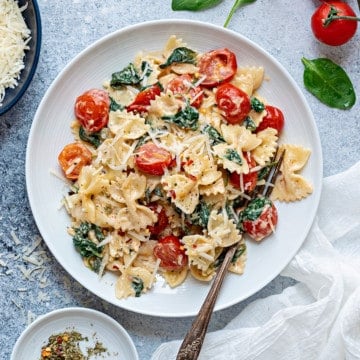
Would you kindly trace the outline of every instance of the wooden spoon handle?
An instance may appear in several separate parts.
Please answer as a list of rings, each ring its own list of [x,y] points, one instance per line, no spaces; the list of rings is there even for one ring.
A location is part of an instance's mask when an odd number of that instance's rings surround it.
[[[201,308],[190,329],[186,335],[181,345],[177,355],[177,360],[194,360],[198,358],[200,351],[202,347],[208,326],[216,300],[229,265],[233,257],[238,246],[238,244],[233,244],[227,251],[223,261],[215,277],[209,292]]]

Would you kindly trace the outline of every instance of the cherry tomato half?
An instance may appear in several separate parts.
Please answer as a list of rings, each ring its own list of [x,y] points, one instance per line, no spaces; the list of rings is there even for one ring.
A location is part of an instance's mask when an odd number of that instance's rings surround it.
[[[151,100],[155,100],[156,96],[160,95],[162,89],[161,88],[159,84],[154,84],[147,88],[137,94],[133,102],[129,105],[126,108],[128,112],[134,112],[139,113],[146,112],[151,102]]]
[[[246,233],[255,240],[259,241],[268,236],[273,232],[278,220],[278,216],[276,207],[270,199],[264,197],[256,198],[251,200],[241,215],[243,228]]]
[[[91,89],[78,96],[75,102],[75,109],[74,109],[76,117],[87,132],[94,133],[92,132],[97,132],[107,125],[109,117],[110,102],[110,98],[108,94],[105,90],[99,89]]]
[[[61,167],[65,174],[66,178],[73,180],[77,179],[83,166],[90,164],[92,159],[92,155],[90,151],[86,147],[86,146],[79,142],[75,142],[77,143],[72,143],[65,146],[58,156],[58,160]]]
[[[199,61],[199,73],[206,76],[205,80],[201,84],[202,86],[209,87],[214,87],[218,85],[227,81],[231,80],[235,74],[237,70],[237,63],[235,54],[226,48],[222,48],[224,49],[213,50],[202,55]]]
[[[169,235],[160,239],[154,248],[154,256],[161,260],[160,265],[161,268],[171,271],[176,270],[180,270],[186,266],[188,262],[187,254],[185,254],[185,250],[178,237],[173,235]]]
[[[231,124],[238,124],[242,122],[247,116],[251,109],[251,104],[250,97],[243,91],[230,83],[226,83],[219,86],[215,95],[215,99],[218,107],[221,111],[227,122]]]
[[[171,91],[176,95],[181,95],[190,100],[190,105],[196,108],[199,108],[202,102],[203,98],[203,94],[202,90],[199,86],[195,87],[192,85],[193,79],[189,74],[184,74],[179,76],[178,76],[170,81],[167,86],[167,89]]]
[[[153,236],[157,236],[167,227],[169,222],[168,217],[164,208],[162,205],[155,203],[151,203],[147,206],[154,212],[155,212],[158,218],[156,223],[155,224],[148,227],[148,229]]]
[[[258,172],[256,171],[250,172],[249,170],[249,173],[240,175],[241,174],[239,174],[235,172],[231,173],[229,179],[231,184],[235,187],[240,189],[243,188],[244,192],[248,192],[248,193],[252,192],[255,188],[257,184]],[[248,163],[250,169],[254,168],[256,166],[256,162],[253,157],[249,154],[245,152],[245,158]],[[241,177],[242,175],[242,186],[241,183]]]
[[[164,169],[168,167],[172,164],[172,154],[164,148],[159,147],[152,142],[148,142],[138,148],[135,154],[135,163],[139,170],[145,173],[152,175],[157,175],[159,176],[164,174]]]
[[[356,32],[357,28],[357,23],[360,19],[355,17],[356,15],[352,8],[346,3],[338,1],[330,1],[328,2],[323,2],[316,10],[312,16],[311,21],[311,26],[314,36],[320,41],[328,45],[337,46],[344,44],[352,38]],[[352,19],[340,18],[344,16],[349,16],[354,18]]]
[[[267,105],[266,104],[265,109],[267,113],[265,117],[262,120],[256,130],[256,132],[262,131],[263,130],[269,127],[276,129],[278,132],[278,134],[280,134],[284,126],[284,122],[285,122],[283,113],[282,112],[279,108],[273,106]]]

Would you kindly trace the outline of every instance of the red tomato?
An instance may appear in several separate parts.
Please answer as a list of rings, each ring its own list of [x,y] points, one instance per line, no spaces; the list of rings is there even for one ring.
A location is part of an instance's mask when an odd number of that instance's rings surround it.
[[[139,170],[145,173],[152,175],[159,175],[159,176],[164,174],[164,169],[168,167],[172,164],[172,154],[164,148],[159,147],[152,142],[148,142],[138,148],[135,154],[135,163]]]
[[[92,89],[85,92],[76,99],[75,104],[75,109],[74,109],[76,117],[87,132],[97,132],[107,125],[109,117],[110,102],[110,98],[108,94],[105,90],[97,89]]]
[[[222,83],[231,80],[235,74],[237,70],[237,63],[235,54],[226,48],[215,50],[206,53],[202,55],[199,61],[199,73],[206,76],[206,78],[201,84],[202,86],[209,87],[213,87],[217,86]]]
[[[147,206],[154,212],[155,212],[158,218],[156,223],[153,225],[148,227],[149,232],[150,231],[151,235],[157,236],[167,227],[169,222],[168,217],[164,208],[162,205],[155,203],[151,203]]]
[[[178,237],[173,235],[169,235],[160,239],[154,248],[154,256],[161,260],[160,265],[161,268],[171,271],[176,270],[180,270],[186,266],[188,262],[187,254],[185,254],[185,250]]]
[[[311,26],[314,36],[320,41],[328,45],[335,46],[344,44],[352,38],[356,32],[357,28],[357,22],[360,18],[356,18],[356,14],[348,4],[340,1],[330,1],[328,2],[323,2],[315,11],[311,19]],[[344,18],[342,17],[352,17],[350,18]]]
[[[241,175],[237,173],[235,172],[231,173],[229,179],[231,183],[234,187],[239,188],[243,187],[244,191],[249,193],[253,191],[255,188],[257,184],[258,173],[259,172],[255,171],[254,172],[250,172],[246,174]],[[245,157],[248,163],[250,169],[254,168],[256,166],[256,162],[252,156],[247,153],[245,153]],[[243,186],[241,186],[241,176],[242,176],[242,182]]]
[[[202,90],[199,86],[196,87],[192,86],[193,79],[189,74],[185,74],[177,77],[172,80],[168,83],[167,88],[171,91],[176,95],[180,94],[180,95],[184,96],[190,100],[190,105],[196,108],[199,108],[201,104],[203,99],[203,95]]]
[[[92,155],[90,151],[80,142],[75,142],[77,143],[72,143],[65,146],[58,156],[58,160],[67,178],[73,180],[77,179],[83,166],[90,164],[92,159]]]
[[[128,112],[134,112],[139,113],[146,112],[149,105],[150,105],[152,99],[153,100],[154,100],[156,96],[160,95],[161,91],[162,90],[158,83],[155,84],[150,86],[137,94],[133,102],[129,105],[126,108]]]
[[[231,124],[238,124],[242,122],[247,116],[251,109],[251,103],[250,98],[245,92],[240,89],[229,83],[226,83],[219,86],[215,95],[216,102],[218,107],[221,111],[227,122]]]
[[[282,112],[279,108],[273,106],[267,105],[266,104],[265,109],[267,113],[265,117],[262,120],[256,130],[256,132],[262,131],[263,130],[269,127],[276,129],[278,132],[278,134],[280,134],[284,126],[284,116]]]
[[[270,199],[262,197],[260,198],[256,198],[250,201],[248,205],[241,215],[243,228],[246,233],[255,240],[259,241],[268,236],[273,232],[278,220],[277,210],[275,206]]]

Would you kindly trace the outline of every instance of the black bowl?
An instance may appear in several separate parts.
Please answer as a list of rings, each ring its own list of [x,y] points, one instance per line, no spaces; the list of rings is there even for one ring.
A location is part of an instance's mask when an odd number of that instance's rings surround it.
[[[26,67],[21,71],[20,78],[16,87],[12,89],[7,87],[5,94],[5,97],[0,108],[0,115],[1,115],[8,111],[23,95],[31,82],[37,66],[40,53],[41,43],[41,20],[39,8],[36,0],[18,0],[19,8],[27,4],[27,8],[22,13],[25,21],[28,27],[31,31],[31,39],[29,43],[30,50],[25,51],[24,63]]]

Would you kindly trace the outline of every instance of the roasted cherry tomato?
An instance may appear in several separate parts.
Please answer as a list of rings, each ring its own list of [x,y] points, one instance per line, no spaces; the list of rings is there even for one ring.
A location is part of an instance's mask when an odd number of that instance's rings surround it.
[[[165,168],[168,168],[172,163],[172,154],[164,148],[159,147],[152,142],[148,142],[138,148],[135,154],[135,163],[139,170],[145,173],[152,175],[163,175]]]
[[[172,271],[175,270],[180,270],[186,266],[188,262],[188,259],[185,250],[178,237],[173,235],[169,235],[160,239],[154,248],[154,256],[161,260],[160,267],[166,270]]]
[[[65,175],[68,179],[75,180],[77,179],[83,166],[90,164],[92,159],[92,155],[90,151],[86,147],[86,146],[79,142],[75,142],[77,143],[72,143],[65,146],[58,156],[58,160],[63,171],[64,171]]]
[[[151,102],[151,100],[153,100],[160,94],[162,90],[159,84],[155,83],[157,84],[152,85],[149,87],[139,92],[132,103],[126,107],[127,112],[132,112],[139,113],[146,112]]]
[[[273,232],[277,224],[278,218],[277,210],[275,206],[271,200],[267,198],[263,197],[259,197],[251,200],[245,209],[241,214],[242,223],[244,231],[251,237],[255,240],[259,241],[268,236]]]
[[[338,1],[330,1],[326,2],[323,2],[315,11],[311,19],[311,26],[314,36],[320,41],[328,45],[337,46],[344,44],[352,38],[356,32],[357,28],[357,22],[360,18],[357,18],[355,13],[351,7],[346,3]]]
[[[226,48],[215,50],[206,53],[202,55],[199,61],[199,73],[206,76],[205,80],[201,84],[202,86],[209,87],[214,87],[218,85],[227,81],[231,80],[235,74],[237,70],[237,63],[235,54]]]
[[[282,112],[279,108],[273,106],[267,105],[266,104],[265,109],[267,113],[265,117],[262,120],[256,130],[256,132],[262,131],[263,130],[269,127],[276,129],[278,132],[278,134],[280,134],[284,126],[284,116]]]
[[[75,104],[75,115],[78,120],[85,130],[90,133],[97,132],[107,125],[109,117],[110,102],[110,98],[108,94],[105,90],[97,89],[92,89],[85,92],[76,99]]]
[[[156,223],[155,224],[148,227],[148,229],[153,236],[157,236],[162,232],[163,232],[168,225],[169,222],[168,217],[164,208],[162,205],[155,203],[151,203],[147,206],[154,212],[155,212],[158,218]]]
[[[256,171],[252,171],[254,172],[249,171],[249,173],[241,175],[235,172],[231,173],[230,176],[230,183],[235,187],[241,189],[241,188],[246,192],[250,193],[254,190],[257,184],[258,172]],[[256,166],[256,162],[253,157],[249,154],[245,152],[245,158],[248,163],[249,167],[250,170]]]
[[[189,99],[190,105],[196,108],[199,108],[202,102],[203,98],[203,92],[200,86],[195,87],[192,85],[193,81],[192,77],[188,74],[178,76],[173,79],[168,83],[167,88],[171,91],[176,95],[180,95],[185,97],[185,99]]]
[[[230,83],[226,83],[219,86],[215,95],[216,102],[218,107],[221,111],[227,122],[231,124],[238,124],[242,122],[247,116],[251,109],[251,104],[250,97],[243,91]]]

